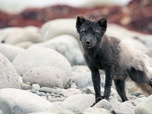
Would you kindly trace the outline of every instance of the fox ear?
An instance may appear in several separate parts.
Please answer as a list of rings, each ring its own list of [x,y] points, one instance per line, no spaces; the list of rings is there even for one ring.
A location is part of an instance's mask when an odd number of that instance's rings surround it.
[[[77,29],[81,27],[80,26],[84,23],[85,19],[83,16],[78,16],[76,20],[76,27]]]
[[[107,26],[107,19],[105,18],[103,18],[97,21],[97,24],[98,22],[100,26],[106,30]]]

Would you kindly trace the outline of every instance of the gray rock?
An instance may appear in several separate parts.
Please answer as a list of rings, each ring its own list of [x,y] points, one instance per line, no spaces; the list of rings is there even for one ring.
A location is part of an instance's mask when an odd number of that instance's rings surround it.
[[[24,90],[12,89],[1,89],[0,92],[0,108],[3,112],[3,114],[25,114],[34,112],[43,111],[49,110],[53,105],[48,101],[36,95],[31,93]]]
[[[28,71],[23,75],[23,82],[30,82],[32,84],[37,83],[35,84],[39,84],[42,87],[56,87],[65,88],[68,81],[68,77],[65,72],[66,71],[64,71],[61,69],[53,67],[47,66],[38,66],[40,67],[35,67]]]
[[[51,96],[48,96],[48,100],[51,102],[61,102],[65,100],[65,98],[64,97],[60,98],[55,98]]]
[[[49,93],[53,93],[57,92],[57,89],[46,87],[41,87],[39,91]]]
[[[66,98],[73,95],[80,94],[81,94],[81,91],[79,89],[71,88],[67,89],[55,88],[42,87],[41,89],[40,87],[40,91],[42,91],[46,93],[46,96],[48,96],[48,100],[52,102],[62,101]]]
[[[46,96],[45,92],[40,92],[38,91],[34,94],[41,96]]]
[[[12,62],[17,55],[23,51],[24,51],[24,49],[17,47],[7,44],[1,44],[0,47],[0,52],[3,54]]]
[[[19,54],[17,56],[13,61],[13,63],[19,74],[23,75],[25,73],[35,67],[44,66],[48,66],[58,68],[64,71],[65,71],[66,75],[70,77],[71,75],[71,66],[67,59],[59,53],[51,49],[39,47],[32,47]]]
[[[152,95],[150,96],[140,103],[135,107],[135,114],[152,114],[152,107],[151,109],[152,103]]]
[[[19,76],[16,71],[14,67],[10,61],[3,55],[0,53],[0,88],[21,88],[21,83],[19,81]]]
[[[90,87],[83,88],[83,92],[87,94],[95,94],[94,87],[92,86],[88,86]]]
[[[42,87],[42,89],[41,87],[39,91],[42,92],[46,93],[46,96],[48,96],[48,100],[51,101],[55,102],[58,101],[63,101],[64,100],[64,96],[62,93],[62,91],[58,88],[54,88]],[[63,99],[59,99],[62,98],[63,98]]]
[[[24,83],[21,84],[21,89],[25,90],[29,90],[32,89],[32,86],[28,84]]]
[[[38,46],[45,47],[53,49],[57,51],[63,55],[68,59],[72,66],[73,65],[80,65],[85,64],[83,55],[82,54],[82,50],[81,52],[80,47],[77,41],[73,36],[67,35],[63,35],[55,37],[53,39],[46,41],[42,43],[38,43],[38,44],[32,46]]]
[[[78,95],[73,95],[69,97],[64,100],[62,105],[68,108],[76,113],[82,113],[83,112],[94,103],[95,99],[94,100],[94,95],[88,94],[76,94]]]

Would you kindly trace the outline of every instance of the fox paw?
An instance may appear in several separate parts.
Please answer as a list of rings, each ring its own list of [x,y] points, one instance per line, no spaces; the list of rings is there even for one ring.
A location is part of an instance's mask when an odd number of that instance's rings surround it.
[[[93,105],[90,107],[92,107],[101,100],[103,99],[107,99],[103,96],[96,98],[95,104],[94,102]]]

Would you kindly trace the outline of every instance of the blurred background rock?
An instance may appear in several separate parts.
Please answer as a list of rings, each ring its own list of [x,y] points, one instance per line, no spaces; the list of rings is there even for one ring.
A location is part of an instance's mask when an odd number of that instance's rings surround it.
[[[152,8],[152,1],[150,0],[105,0],[79,0],[75,1],[65,0],[34,0],[12,0],[14,1],[8,0],[0,0],[0,26],[1,28],[13,26],[18,26],[22,27],[30,25],[38,26],[39,27],[44,23],[50,20],[60,18],[74,18],[79,14],[81,14],[89,18],[93,17],[96,19],[98,19],[102,17],[107,17],[110,23],[115,23],[125,27],[131,30],[132,30],[144,33],[152,33],[152,12],[151,14]]]

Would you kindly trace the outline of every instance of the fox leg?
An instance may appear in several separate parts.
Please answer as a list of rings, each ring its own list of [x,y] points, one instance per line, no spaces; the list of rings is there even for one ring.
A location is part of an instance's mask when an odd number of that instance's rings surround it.
[[[117,92],[121,98],[123,102],[127,100],[128,100],[126,96],[125,89],[125,80],[122,80],[114,79],[114,81],[116,88]]]

